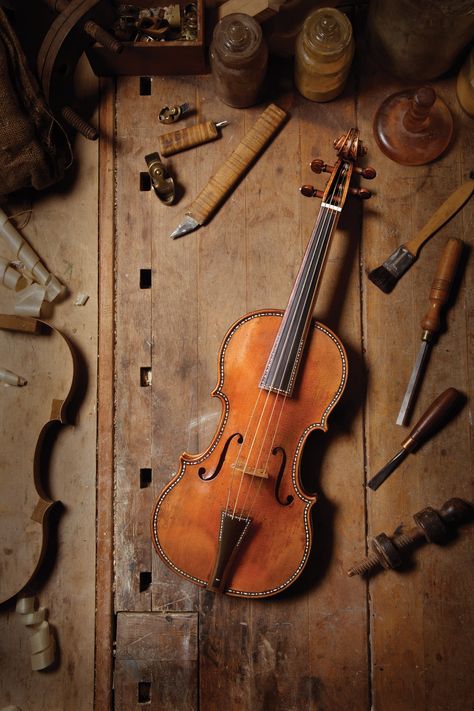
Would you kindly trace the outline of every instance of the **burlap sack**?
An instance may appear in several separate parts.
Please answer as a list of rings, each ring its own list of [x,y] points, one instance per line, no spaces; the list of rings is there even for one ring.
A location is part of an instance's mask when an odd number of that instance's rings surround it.
[[[71,149],[64,131],[51,114],[45,101],[40,92],[38,84],[28,67],[26,57],[4,13],[0,8],[0,197],[26,187],[33,187],[39,190],[48,186],[61,178],[72,159]]]

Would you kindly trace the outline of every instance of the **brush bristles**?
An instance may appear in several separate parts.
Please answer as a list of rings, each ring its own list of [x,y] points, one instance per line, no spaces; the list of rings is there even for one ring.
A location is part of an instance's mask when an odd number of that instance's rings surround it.
[[[390,293],[396,285],[398,278],[391,273],[383,265],[371,271],[368,275],[369,280],[371,281],[379,288],[385,293]]]

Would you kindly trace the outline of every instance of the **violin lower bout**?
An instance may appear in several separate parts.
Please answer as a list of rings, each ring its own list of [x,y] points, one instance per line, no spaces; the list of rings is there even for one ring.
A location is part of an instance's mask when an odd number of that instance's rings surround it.
[[[218,429],[208,449],[199,455],[182,454],[179,471],[161,492],[153,512],[152,535],[157,552],[174,571],[200,585],[241,597],[263,597],[276,594],[290,585],[302,572],[307,562],[312,540],[310,510],[317,498],[302,489],[299,470],[304,443],[313,428],[327,430],[327,418],[343,392],[347,376],[347,364],[344,348],[335,335],[322,324],[312,323],[292,398],[261,390],[258,386],[281,321],[282,311],[266,311],[247,314],[229,329],[221,347],[218,363],[219,381],[212,395],[220,398],[223,409]],[[216,570],[225,571],[225,578],[216,580]]]

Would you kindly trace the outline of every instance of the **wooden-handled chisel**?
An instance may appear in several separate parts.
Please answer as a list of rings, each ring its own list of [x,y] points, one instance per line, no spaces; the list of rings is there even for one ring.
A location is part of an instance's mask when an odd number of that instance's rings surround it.
[[[447,389],[433,401],[431,405],[422,416],[411,431],[407,438],[401,444],[401,449],[366,485],[375,491],[390,475],[406,457],[410,453],[414,451],[417,447],[440,427],[458,407],[463,398],[459,391],[452,387]]]
[[[255,124],[247,133],[239,144],[225,162],[212,177],[187,210],[185,218],[181,223],[170,235],[173,240],[194,230],[207,222],[259,155],[263,151],[286,119],[288,114],[274,104],[270,104],[264,112],[260,115]]]
[[[421,322],[422,334],[422,341],[402,403],[396,422],[397,425],[404,425],[409,416],[429,351],[434,342],[435,338],[441,327],[441,313],[448,300],[450,292],[460,260],[464,245],[462,240],[453,238],[448,240],[442,253],[429,295],[429,307]]]

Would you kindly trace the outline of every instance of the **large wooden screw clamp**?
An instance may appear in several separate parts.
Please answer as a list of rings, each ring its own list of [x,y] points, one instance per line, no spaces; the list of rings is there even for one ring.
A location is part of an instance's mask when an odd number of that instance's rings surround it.
[[[74,109],[74,94],[73,79],[76,66],[82,54],[93,42],[98,41],[106,48],[115,53],[121,52],[124,46],[102,27],[113,23],[113,13],[110,3],[105,0],[43,0],[51,9],[59,13],[51,25],[39,50],[37,61],[38,74],[47,101],[52,110],[63,120],[87,138],[93,140],[98,138],[98,131],[81,117]]]
[[[386,569],[399,567],[403,562],[406,552],[420,544],[426,542],[440,544],[447,542],[452,536],[452,528],[470,520],[473,515],[473,509],[470,504],[459,498],[453,498],[448,501],[437,511],[431,507],[427,507],[413,516],[416,526],[406,533],[395,536],[391,538],[384,533],[379,534],[372,541],[373,552],[368,557],[351,567],[348,572],[349,576],[368,574],[377,569],[382,568]]]

